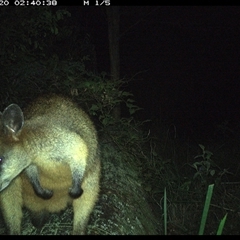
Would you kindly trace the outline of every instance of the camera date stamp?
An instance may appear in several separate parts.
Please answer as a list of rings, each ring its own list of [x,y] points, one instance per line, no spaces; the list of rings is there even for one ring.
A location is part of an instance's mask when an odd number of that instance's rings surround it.
[[[7,6],[56,6],[58,5],[58,1],[56,0],[0,0],[0,7]],[[109,6],[111,5],[110,0],[83,0],[80,2],[79,0],[78,4],[80,4],[77,6]]]
[[[57,0],[11,0],[13,1],[9,0],[0,0],[0,7],[3,6],[57,6]]]

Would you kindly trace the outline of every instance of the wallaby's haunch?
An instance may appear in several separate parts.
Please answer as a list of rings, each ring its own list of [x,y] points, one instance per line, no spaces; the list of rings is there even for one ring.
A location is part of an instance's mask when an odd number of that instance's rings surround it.
[[[100,162],[98,150],[98,145],[97,134],[94,126],[87,114],[74,103],[66,98],[55,95],[51,95],[39,98],[28,107],[23,113],[19,106],[15,104],[9,105],[0,115],[0,205],[4,219],[10,234],[21,234],[22,208],[27,207],[32,213],[33,219],[33,224],[41,226],[45,216],[50,212],[57,212],[66,208],[68,204],[72,204],[74,213],[73,226],[73,234],[84,234],[91,213],[98,198],[100,173]]]

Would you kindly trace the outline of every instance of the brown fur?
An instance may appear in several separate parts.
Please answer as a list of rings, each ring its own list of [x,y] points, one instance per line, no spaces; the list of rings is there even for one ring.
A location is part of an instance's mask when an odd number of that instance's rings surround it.
[[[28,107],[24,113],[25,121],[22,127],[17,117],[15,121],[7,121],[11,116],[11,112],[3,113],[1,124],[2,128],[0,135],[0,156],[2,159],[0,166],[0,202],[4,218],[11,234],[20,234],[22,214],[22,207],[24,206],[33,212],[33,215],[39,216],[44,212],[57,212],[65,209],[68,204],[72,204],[74,213],[73,226],[73,234],[84,234],[91,213],[98,198],[99,189],[100,167],[100,163],[96,130],[93,124],[87,115],[73,103],[68,99],[53,95],[38,99]],[[38,170],[38,178],[42,187],[53,191],[53,196],[47,200],[42,199],[36,195],[29,179],[29,175],[33,174],[30,166],[36,166]],[[69,194],[75,169],[83,171],[81,186],[83,193],[80,197],[72,198]],[[31,170],[27,174],[27,169]]]

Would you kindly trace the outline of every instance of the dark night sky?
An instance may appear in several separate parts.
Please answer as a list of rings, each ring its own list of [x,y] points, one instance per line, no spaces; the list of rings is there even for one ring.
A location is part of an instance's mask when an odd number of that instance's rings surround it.
[[[233,124],[237,124],[239,120],[239,101],[240,81],[239,77],[240,29],[240,7],[226,6],[203,7],[199,6],[154,6],[132,7],[121,7],[120,28],[121,33],[120,44],[121,77],[130,76],[139,73],[129,85],[130,89],[134,94],[138,104],[144,108],[141,114],[142,119],[159,117],[169,119],[179,127],[188,130],[193,128],[199,131],[210,131],[214,125],[221,123],[225,120],[229,120]],[[106,14],[95,8],[84,12],[88,25],[96,45],[99,70],[109,71],[107,28]]]

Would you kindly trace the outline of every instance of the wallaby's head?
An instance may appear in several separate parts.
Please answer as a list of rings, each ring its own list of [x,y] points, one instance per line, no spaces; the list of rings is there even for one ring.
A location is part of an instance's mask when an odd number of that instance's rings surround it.
[[[19,106],[15,104],[11,104],[1,113],[0,111],[0,191],[7,187],[16,176],[24,169],[30,164],[27,154],[24,149],[23,144],[21,140],[21,133],[24,123],[24,118],[23,113]]]

